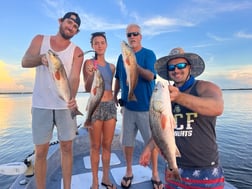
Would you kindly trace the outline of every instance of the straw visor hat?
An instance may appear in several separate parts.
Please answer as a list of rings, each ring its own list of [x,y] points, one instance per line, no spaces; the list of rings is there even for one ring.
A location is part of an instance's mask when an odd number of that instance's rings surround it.
[[[172,49],[169,55],[159,58],[154,65],[158,75],[163,78],[167,80],[171,80],[170,79],[168,75],[168,71],[167,66],[170,60],[177,58],[185,58],[191,66],[191,75],[195,77],[196,77],[203,73],[203,72],[205,68],[205,64],[203,60],[199,55],[192,53],[185,53],[183,49],[181,48],[176,48]]]

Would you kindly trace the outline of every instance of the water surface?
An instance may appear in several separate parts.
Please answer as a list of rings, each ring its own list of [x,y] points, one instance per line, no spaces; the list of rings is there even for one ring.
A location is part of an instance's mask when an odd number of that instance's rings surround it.
[[[223,93],[225,104],[225,109],[223,115],[218,118],[216,129],[221,161],[224,169],[226,180],[235,186],[240,189],[251,189],[252,187],[252,137],[252,121],[251,117],[252,113],[252,91],[248,90],[242,90],[240,91],[223,91]],[[23,161],[27,156],[33,152],[33,147],[31,133],[31,94],[7,94],[5,95],[0,95],[0,164],[8,163],[18,161]],[[10,176],[0,175],[0,186],[4,189],[9,187],[16,177],[17,176]],[[84,93],[78,93],[77,99],[80,111],[84,113],[88,95]],[[121,119],[120,114],[118,109],[118,123],[117,128],[120,128]],[[78,116],[78,121],[79,123],[83,121],[84,117]],[[57,140],[55,135],[52,140],[53,141]]]

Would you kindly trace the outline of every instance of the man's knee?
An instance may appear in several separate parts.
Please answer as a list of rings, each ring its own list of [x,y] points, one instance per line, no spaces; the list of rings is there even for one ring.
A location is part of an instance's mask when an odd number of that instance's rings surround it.
[[[68,153],[72,152],[72,141],[62,141],[64,142],[60,142],[61,149],[62,153]]]

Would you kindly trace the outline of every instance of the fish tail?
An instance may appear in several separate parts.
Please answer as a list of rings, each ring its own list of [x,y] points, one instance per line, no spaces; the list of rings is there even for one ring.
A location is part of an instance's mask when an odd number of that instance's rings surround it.
[[[130,94],[130,92],[128,96],[128,101],[137,101],[137,99],[134,93]]]
[[[78,115],[82,115],[83,117],[83,113],[82,113],[76,108],[75,110],[71,111],[71,117],[73,118]]]
[[[170,169],[168,168],[167,172],[166,170],[166,175],[165,176],[166,180],[172,180],[181,181],[181,179],[182,181],[181,176],[179,172],[178,168]]]
[[[182,180],[180,175],[179,172],[178,168],[177,168],[173,170],[174,180],[182,181],[180,180]]]
[[[83,114],[84,113],[80,112],[77,108],[75,112],[77,112],[74,114],[78,115],[82,115],[83,117]]]
[[[83,126],[83,127],[89,129],[87,128],[92,128],[92,125],[91,121],[87,120],[86,120]]]

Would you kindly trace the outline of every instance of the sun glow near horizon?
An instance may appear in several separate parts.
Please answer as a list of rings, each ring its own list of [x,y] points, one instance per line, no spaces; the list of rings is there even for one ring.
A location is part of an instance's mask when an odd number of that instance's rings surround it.
[[[1,60],[0,61],[0,81],[1,85],[0,88],[0,92],[4,92],[2,93],[9,92],[31,92],[33,87],[34,80],[35,74],[35,69],[22,69],[20,65],[10,65]]]

